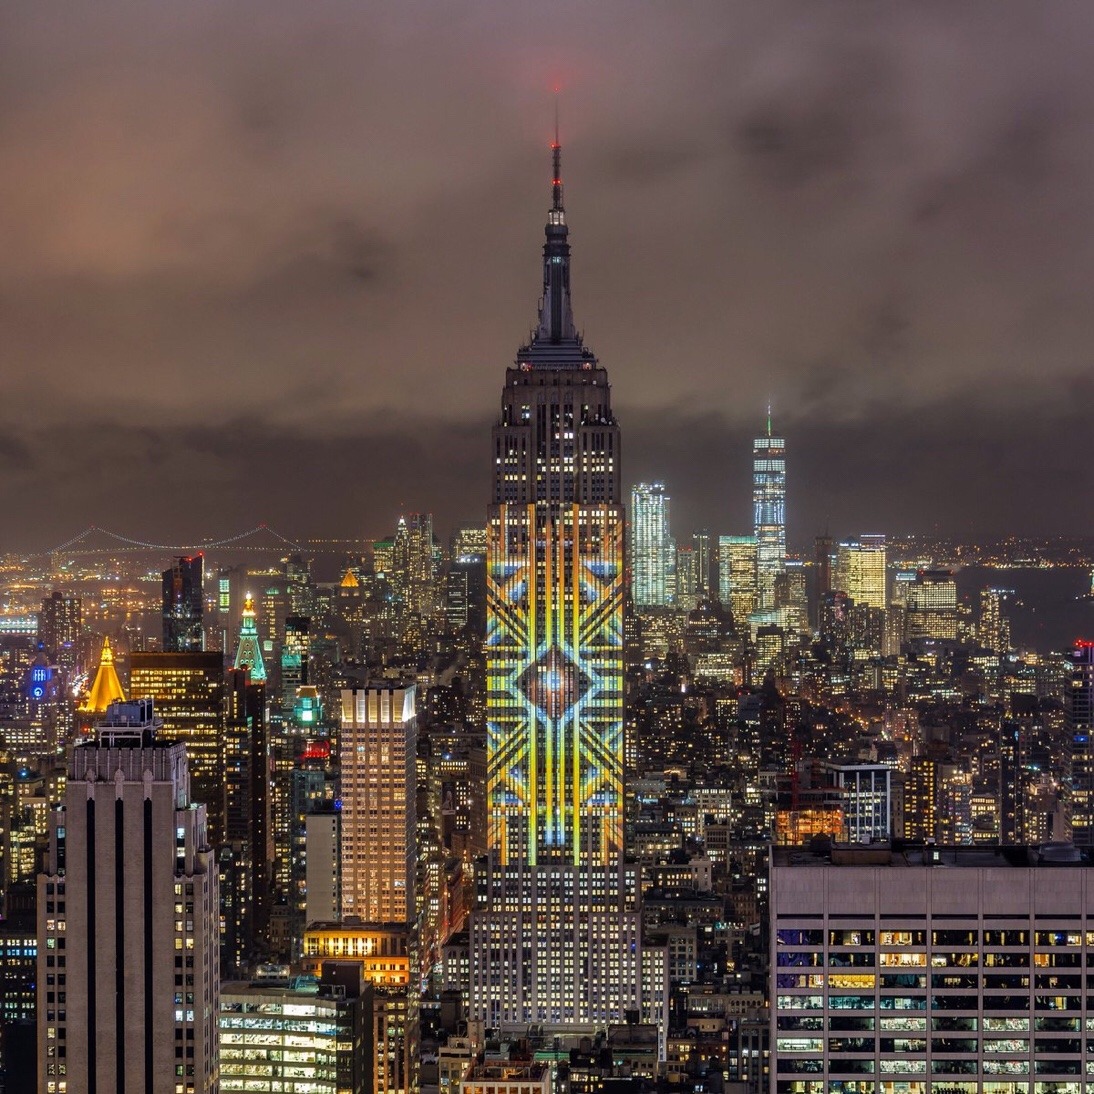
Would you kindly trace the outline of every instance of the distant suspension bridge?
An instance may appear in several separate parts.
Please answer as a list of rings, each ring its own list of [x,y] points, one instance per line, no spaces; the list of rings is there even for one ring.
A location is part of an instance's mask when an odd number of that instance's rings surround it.
[[[30,553],[30,558],[60,554],[89,555],[154,550],[175,554],[201,552],[216,548],[231,547],[237,550],[263,551],[267,552],[286,548],[305,553],[332,553],[358,549],[370,541],[363,539],[320,539],[296,542],[263,522],[240,533],[219,539],[208,538],[181,544],[156,543],[124,535],[96,525],[90,525],[62,543],[45,550]],[[247,542],[260,537],[268,542]]]

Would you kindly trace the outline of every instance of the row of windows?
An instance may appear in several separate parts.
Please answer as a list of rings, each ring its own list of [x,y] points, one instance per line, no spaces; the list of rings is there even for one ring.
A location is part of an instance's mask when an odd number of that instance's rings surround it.
[[[976,947],[980,945],[1029,947],[1031,936],[1035,947],[1079,947],[1083,945],[1094,947],[1094,931],[1052,930],[978,930],[961,928],[957,929],[939,929],[929,932],[932,945]],[[923,946],[927,944],[928,931],[920,929],[911,930],[833,929],[826,932],[820,929],[780,928],[777,932],[777,945],[822,947],[827,939],[827,945],[834,947],[887,946]]]
[[[1004,994],[962,995],[933,995],[930,1000],[931,1010],[942,1010],[1029,1011],[1031,1003],[1036,1011],[1082,1011],[1084,999],[1082,995],[1052,995]],[[928,1006],[927,996],[830,995],[827,999],[827,1008],[831,1010],[871,1010],[875,1009],[926,1010]],[[798,1010],[821,1009],[825,1007],[824,995],[777,995],[778,1010]]]
[[[971,1082],[948,1080],[943,1084],[935,1083],[932,1087],[934,1094],[1031,1094],[1029,1081],[1007,1081],[991,1080]],[[879,1094],[883,1089],[891,1090],[889,1084],[880,1084],[870,1080],[832,1080],[827,1083],[827,1094]],[[824,1080],[796,1079],[776,1082],[776,1094],[826,1094],[826,1084]],[[1082,1094],[1083,1088],[1081,1082],[1063,1081],[1032,1082],[1032,1094]],[[909,1082],[907,1094],[926,1094],[927,1086],[925,1082]]]
[[[1035,946],[1064,947],[1094,946],[1094,931],[1059,930],[991,929],[981,931],[974,929],[951,928],[932,930],[930,934],[932,945],[950,945],[973,946],[980,945],[1029,946],[1031,937]],[[812,928],[781,928],[776,931],[778,945],[821,946],[827,941],[829,946],[903,946],[926,945],[928,933],[925,929],[879,930],[869,929],[832,929],[828,931]]]
[[[779,950],[776,956],[776,966],[781,967],[818,967],[822,966],[870,968],[877,964],[883,967],[944,967],[948,966],[969,967],[980,965],[986,967],[1033,968],[1077,968],[1083,965],[1083,953],[1062,951],[1040,952],[990,951],[985,952],[969,951],[936,952],[929,955],[921,951],[905,951],[858,952],[851,950],[829,951],[826,958],[824,951]],[[1086,955],[1086,966],[1094,966],[1094,950]]]
[[[851,972],[818,972],[796,973],[779,972],[776,976],[776,987],[781,988],[838,988],[867,989],[879,986],[884,989],[907,988],[925,989],[928,985],[936,989],[1030,989],[1031,977],[1026,973],[993,974],[963,973],[935,973],[931,975],[907,973],[882,974]],[[1081,974],[1052,973],[1037,973],[1032,979],[1035,990],[1075,990],[1084,988],[1084,978]],[[1084,977],[1087,990],[1094,991],[1094,974]]]
[[[876,1071],[892,1074],[926,1074],[928,1061],[906,1057],[901,1059],[877,1061],[877,1068],[873,1059],[846,1059],[837,1061],[817,1059],[785,1058],[777,1062],[778,1073],[813,1073],[872,1074]],[[1031,1070],[1028,1060],[986,1060],[980,1063],[975,1059],[935,1059],[930,1061],[929,1073],[946,1075],[1005,1074],[1029,1074]],[[1034,1060],[1032,1072],[1039,1075],[1078,1075],[1082,1073],[1081,1060],[1041,1060]],[[1094,1074],[1094,1064],[1090,1064],[1087,1074]]]
[[[965,1053],[976,1054],[980,1044],[984,1053],[1010,1054],[1030,1052],[1030,1038],[1004,1038],[979,1040],[975,1038],[925,1038],[880,1038],[876,1040],[872,1037],[831,1037],[827,1039],[819,1037],[778,1037],[777,1052],[822,1052],[826,1050],[830,1053],[882,1052],[900,1052],[925,1053],[929,1045],[933,1053]],[[1078,1054],[1082,1052],[1082,1041],[1077,1038],[1034,1038],[1033,1045],[1036,1053],[1055,1053]],[[1094,1042],[1087,1041],[1087,1052],[1094,1052]]]
[[[1031,1025],[1030,1017],[1019,1016],[985,1016],[982,1020],[977,1016],[934,1015],[931,1019],[918,1015],[884,1016],[792,1014],[778,1016],[776,1029],[794,1031],[860,1031],[907,1032],[935,1030],[976,1032],[982,1026],[983,1032],[1027,1032]],[[1035,1018],[1033,1028],[1039,1032],[1081,1032],[1083,1019],[1050,1016]],[[1094,1033],[1094,1015],[1086,1020],[1086,1031]]]

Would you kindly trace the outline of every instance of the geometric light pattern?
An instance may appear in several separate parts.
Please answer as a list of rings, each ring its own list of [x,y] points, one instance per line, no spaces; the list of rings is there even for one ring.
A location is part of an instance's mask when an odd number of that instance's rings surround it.
[[[501,862],[610,864],[623,848],[623,515],[619,506],[576,504],[550,507],[554,516],[544,516],[544,506],[508,503],[494,508],[488,533],[487,613],[488,843],[499,851]]]
[[[566,654],[553,645],[547,652],[539,657],[520,677],[519,686],[529,700],[547,717],[557,721],[589,690],[590,681]]]

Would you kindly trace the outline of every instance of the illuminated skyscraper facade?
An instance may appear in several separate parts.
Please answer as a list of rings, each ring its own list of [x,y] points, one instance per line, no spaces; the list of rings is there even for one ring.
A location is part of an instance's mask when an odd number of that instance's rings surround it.
[[[489,854],[471,921],[471,1017],[491,1025],[617,1021],[639,1004],[641,959],[635,869],[622,863],[624,518],[620,480],[620,431],[611,409],[608,376],[575,328],[570,303],[570,259],[556,141],[553,190],[543,253],[543,292],[537,328],[506,374],[500,418],[493,430],[494,494],[488,512],[487,603],[487,814]]]
[[[373,1015],[374,1059],[373,1091],[377,1094],[404,1094],[417,1088],[419,982],[409,971],[417,966],[415,881],[417,861],[416,834],[416,767],[417,733],[414,686],[380,684],[341,690],[341,900],[345,931],[341,945],[334,943],[334,955],[365,958],[361,974],[376,984]],[[305,952],[314,957],[330,958],[332,932],[314,924],[305,937]]]
[[[103,642],[100,663],[91,688],[84,702],[81,706],[81,710],[85,716],[104,713],[113,702],[125,701],[125,695],[114,665],[114,654],[108,637]]]
[[[1072,840],[1077,845],[1089,846],[1094,841],[1094,749],[1091,738],[1094,733],[1094,642],[1078,639],[1069,654],[1071,668],[1065,700],[1067,727],[1072,747],[1071,814]]]
[[[237,669],[249,669],[251,681],[265,683],[267,678],[256,621],[256,613],[253,599],[249,594],[245,600],[242,614],[242,618],[233,667]]]
[[[757,609],[756,573],[756,540],[754,536],[719,536],[719,594],[722,604],[730,610],[736,627],[739,631],[747,627],[749,615]]]
[[[887,550],[885,537],[881,535],[862,535],[858,539],[839,543],[837,548],[836,579],[837,588],[847,593],[855,605],[885,610],[888,606],[887,585]]]
[[[1011,648],[1010,624],[1006,607],[1008,599],[1013,599],[1014,594],[1013,590],[998,588],[987,588],[980,591],[980,612],[977,629],[977,638],[980,646],[1001,656]]]
[[[910,640],[956,640],[958,632],[958,606],[956,581],[951,570],[921,570],[916,573],[915,580],[907,586],[907,596],[906,637]]]
[[[632,598],[636,607],[663,607],[670,603],[670,578],[673,567],[673,543],[670,533],[669,519],[670,499],[662,483],[640,483],[632,488],[630,536],[632,579]]]
[[[415,779],[416,727],[413,689],[387,685],[341,691],[342,857],[342,913],[371,923],[406,924],[414,920],[415,836]]]
[[[130,658],[130,696],[133,700],[153,699],[164,723],[166,733],[186,746],[191,781],[196,799],[205,803],[208,811],[208,829],[214,847],[223,841],[225,800],[225,679],[223,654],[217,652],[193,652],[189,653],[131,653]]]
[[[56,591],[42,601],[38,632],[44,651],[50,662],[70,671],[75,667],[79,651],[79,641],[83,628],[82,599],[76,596]]]
[[[621,504],[619,428],[611,411],[608,376],[576,331],[570,306],[569,252],[561,186],[556,174],[544,249],[544,290],[537,330],[506,375],[500,419],[493,431],[494,489],[488,516],[488,841],[505,862],[568,862],[575,865],[611,863],[622,848],[622,795],[624,511]]]
[[[392,555],[392,586],[401,606],[409,615],[424,618],[431,615],[435,606],[435,577],[436,567],[432,518],[431,513],[410,513],[409,517],[400,516],[393,542]]]
[[[309,667],[311,620],[308,616],[291,615],[286,617],[284,641],[282,645],[280,662],[281,674],[281,710],[283,719],[289,720],[293,717],[299,689],[309,684],[308,671]]]
[[[775,607],[774,589],[776,576],[785,569],[786,542],[785,521],[786,473],[784,439],[773,434],[770,412],[767,418],[765,434],[754,439],[753,491],[754,533],[756,544],[756,566],[757,606],[761,611]]]

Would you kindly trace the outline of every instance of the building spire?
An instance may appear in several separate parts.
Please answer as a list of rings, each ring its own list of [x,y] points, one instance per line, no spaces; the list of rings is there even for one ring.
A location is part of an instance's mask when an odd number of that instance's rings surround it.
[[[556,98],[556,122],[555,137],[551,145],[552,157],[552,200],[545,229],[543,294],[539,310],[539,321],[533,340],[536,344],[545,342],[557,345],[564,342],[577,342],[577,335],[573,320],[570,298],[570,253],[563,201],[563,188],[561,172],[561,144],[559,139],[557,105]]]
[[[234,663],[234,669],[249,669],[251,683],[265,682],[267,678],[257,626],[257,616],[252,595],[247,594],[244,601],[239,638]]]
[[[772,405],[769,399],[767,406],[766,424],[767,436],[772,437]]]
[[[555,134],[552,146],[553,160],[553,194],[552,211],[563,212],[561,170],[561,146],[559,136],[559,114],[558,97],[556,88],[555,109]]]
[[[114,657],[108,636],[104,638],[100,663],[91,690],[80,709],[85,712],[96,713],[105,712],[111,703],[117,701],[125,701],[125,696],[114,665]]]

